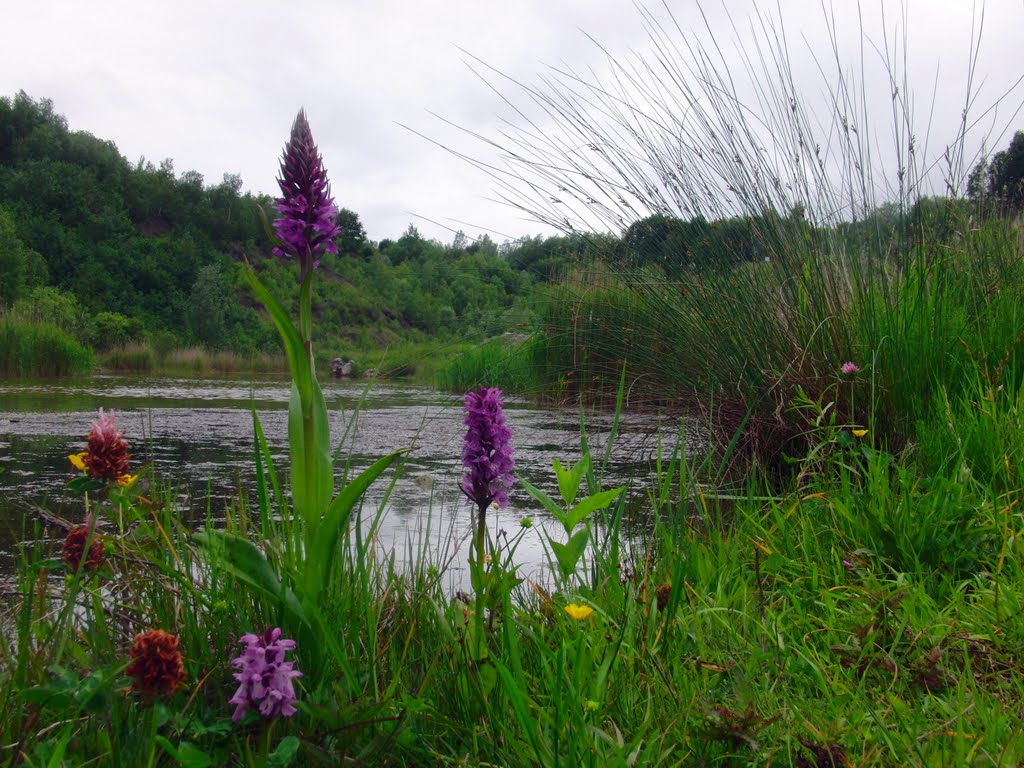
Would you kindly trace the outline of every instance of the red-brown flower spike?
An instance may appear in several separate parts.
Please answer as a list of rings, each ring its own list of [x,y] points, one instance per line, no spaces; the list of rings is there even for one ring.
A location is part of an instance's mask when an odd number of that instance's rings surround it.
[[[90,520],[84,524],[72,528],[67,535],[63,547],[63,560],[72,572],[78,572],[80,568],[86,572],[96,571],[102,565],[104,558],[104,545],[102,539],[96,531]],[[87,541],[89,543],[87,555],[85,551]],[[83,563],[83,555],[85,555],[85,562]]]
[[[88,447],[82,460],[89,476],[109,482],[117,482],[122,477],[128,475],[129,463],[129,455],[127,449],[127,443],[115,425],[113,411],[109,416],[105,415],[101,407],[98,419],[91,427],[88,437]]]
[[[134,679],[131,687],[149,697],[172,693],[182,683],[185,676],[182,655],[179,649],[179,639],[174,635],[160,629],[153,629],[143,633],[137,634],[131,647],[129,653],[133,660],[126,669],[126,674]]]

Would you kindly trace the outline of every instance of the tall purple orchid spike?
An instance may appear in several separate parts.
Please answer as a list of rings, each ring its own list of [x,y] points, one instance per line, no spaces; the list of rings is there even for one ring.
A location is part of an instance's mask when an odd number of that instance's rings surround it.
[[[284,149],[278,181],[283,196],[274,202],[274,207],[281,215],[273,224],[282,247],[274,249],[275,254],[299,258],[303,280],[310,269],[317,266],[319,256],[325,252],[338,253],[333,239],[341,230],[335,223],[338,211],[330,194],[330,187],[320,154],[314,141],[304,110],[300,109],[292,127],[290,139]]]
[[[466,496],[474,502],[482,514],[491,503],[496,502],[500,508],[508,504],[508,489],[513,482],[512,471],[515,467],[511,443],[511,429],[507,426],[502,405],[500,388],[484,388],[466,393],[464,406],[466,431],[462,456],[463,464],[467,471],[463,479],[461,487]]]

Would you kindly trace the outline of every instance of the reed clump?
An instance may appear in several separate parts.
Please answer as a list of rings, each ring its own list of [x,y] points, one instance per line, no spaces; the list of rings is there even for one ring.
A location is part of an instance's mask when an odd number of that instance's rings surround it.
[[[199,375],[256,373],[261,374],[284,373],[287,369],[287,363],[282,355],[263,353],[246,354],[227,350],[212,350],[200,347],[162,349],[150,343],[134,343],[108,350],[99,355],[98,364],[106,370],[129,373],[155,373]]]
[[[931,155],[911,99],[913,84],[898,43],[849,64],[838,53],[846,48],[827,13],[820,45],[809,43],[816,68],[801,71],[782,12],[755,11],[749,29],[727,24],[733,45],[718,44],[722,29],[689,29],[667,6],[640,9],[650,36],[648,48],[626,58],[606,57],[603,68],[583,74],[554,68],[539,86],[505,78],[478,60],[478,70],[518,111],[502,138],[487,144],[499,157],[474,161],[493,178],[504,201],[535,219],[574,235],[610,230],[620,237],[591,268],[565,278],[540,327],[551,382],[568,382],[577,396],[613,391],[624,366],[637,400],[687,402],[704,409],[725,440],[743,425],[743,443],[757,459],[779,454],[780,445],[799,455],[807,446],[806,402],[828,404],[833,418],[852,426],[871,424],[896,449],[912,441],[919,421],[929,419],[938,391],[955,398],[971,380],[972,356],[1002,357],[1024,330],[1021,318],[1009,309],[1022,299],[1020,234],[1009,221],[987,219],[963,196],[983,138],[967,109],[953,120],[953,134]],[[906,16],[878,21],[890,43],[911,24]],[[1013,353],[1002,370],[1010,387],[1019,383],[1022,369]],[[853,388],[838,373],[844,361],[856,361],[862,371]],[[891,102],[874,102],[871,82],[896,95]],[[980,49],[980,28],[970,31],[970,52]],[[983,108],[978,91],[970,91],[962,102]],[[1017,99],[1015,86],[994,101]],[[860,19],[865,39],[872,19]]]
[[[93,360],[91,350],[60,328],[52,324],[27,320],[9,313],[0,314],[0,375],[17,376],[58,377],[88,373],[92,369]]]

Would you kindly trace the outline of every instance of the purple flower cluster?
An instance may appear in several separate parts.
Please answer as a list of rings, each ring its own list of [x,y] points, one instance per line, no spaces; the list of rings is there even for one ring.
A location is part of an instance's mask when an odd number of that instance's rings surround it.
[[[856,373],[860,371],[860,367],[856,363],[851,361],[848,361],[843,363],[840,369],[841,373],[847,375],[851,375]]]
[[[300,110],[293,124],[290,139],[284,150],[278,181],[283,196],[275,201],[274,208],[282,215],[273,223],[283,248],[274,248],[277,255],[295,256],[300,259],[304,274],[310,268],[316,266],[319,255],[325,252],[338,253],[333,239],[341,230],[335,223],[338,211],[330,195],[330,188],[320,153],[314,141],[304,111]]]
[[[514,462],[511,443],[512,432],[506,423],[502,405],[500,388],[484,388],[466,393],[464,406],[466,431],[462,456],[463,464],[467,471],[462,482],[462,490],[482,511],[494,501],[502,508],[508,501],[508,489],[513,482],[512,473]]]
[[[272,718],[280,716],[290,717],[297,711],[293,705],[296,698],[292,682],[293,678],[300,677],[302,673],[293,669],[294,662],[285,662],[285,652],[295,648],[295,640],[281,640],[281,629],[269,629],[261,636],[250,634],[243,635],[239,642],[246,646],[241,656],[232,660],[232,664],[240,670],[232,675],[241,684],[228,703],[237,705],[231,720],[236,721],[243,717],[249,708],[257,708],[263,717]]]

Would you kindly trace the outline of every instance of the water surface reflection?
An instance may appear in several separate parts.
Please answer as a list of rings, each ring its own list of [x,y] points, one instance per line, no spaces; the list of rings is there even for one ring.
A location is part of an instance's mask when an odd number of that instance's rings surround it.
[[[257,412],[280,472],[286,472],[289,383],[285,378],[207,379],[94,376],[62,381],[0,380],[0,520],[5,528],[0,569],[9,570],[14,536],[20,535],[22,517],[32,514],[29,504],[43,504],[73,522],[81,518],[81,499],[65,490],[65,481],[72,475],[66,456],[84,448],[84,439],[99,407],[116,410],[118,424],[132,445],[135,467],[149,463],[154,474],[172,483],[184,514],[201,519],[209,508],[215,513],[241,489],[254,489],[252,408]],[[461,398],[427,388],[383,382],[367,387],[363,382],[331,381],[325,384],[333,446],[340,446],[339,482],[346,465],[357,471],[382,455],[399,448],[410,449],[404,468],[387,502],[378,537],[381,545],[406,560],[410,541],[440,558],[466,539],[471,521],[469,505],[458,489],[463,432]],[[513,431],[517,470],[532,483],[556,493],[550,467],[553,456],[574,461],[581,455],[578,411],[543,407],[513,398],[506,398],[506,412]],[[614,445],[608,470],[608,484],[647,477],[660,430],[672,441],[679,425],[650,414],[626,414]],[[490,516],[494,530],[516,531],[524,514],[539,523],[524,540],[518,554],[529,573],[543,567],[540,533],[546,522],[543,514],[520,488],[512,490],[509,508]],[[605,447],[612,422],[610,414],[589,414],[586,422],[594,453]],[[388,486],[380,481],[369,491],[363,516],[369,517]],[[453,576],[458,580],[463,557],[455,554]]]

